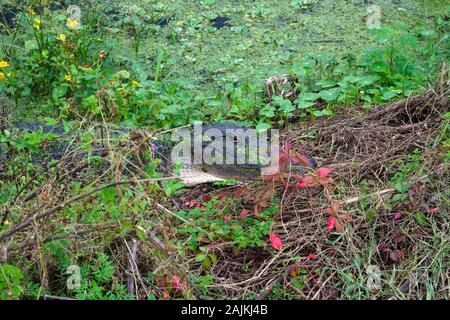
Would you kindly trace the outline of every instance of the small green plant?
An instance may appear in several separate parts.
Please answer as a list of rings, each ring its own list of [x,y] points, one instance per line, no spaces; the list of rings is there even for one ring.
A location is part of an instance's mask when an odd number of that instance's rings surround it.
[[[196,260],[202,263],[206,269],[217,260],[215,254],[205,249],[205,245],[210,244],[219,243],[225,241],[232,241],[236,247],[243,249],[246,248],[261,247],[266,240],[269,233],[274,222],[274,217],[278,212],[278,207],[276,203],[267,207],[256,216],[247,216],[241,217],[236,211],[232,199],[221,201],[216,198],[203,203],[193,201],[188,204],[195,207],[188,212],[180,211],[178,214],[188,222],[176,227],[177,234],[181,236],[189,236],[188,245],[179,247],[180,251],[190,250],[194,251],[201,250],[196,256]]]
[[[21,270],[15,266],[8,264],[0,264],[0,300],[5,300],[18,299],[21,297],[24,290],[23,287],[23,280],[24,276]]]
[[[401,164],[398,170],[391,179],[391,183],[392,183],[397,192],[391,199],[395,203],[409,204],[409,198],[408,191],[412,185],[413,181],[417,178],[415,174],[420,167],[421,163],[421,152],[419,149],[415,149],[411,155],[408,162]]]
[[[0,131],[0,143],[9,143],[13,147],[19,152],[23,150],[28,151],[34,153],[38,153],[41,149],[42,145],[48,142],[57,139],[58,135],[51,133],[44,133],[42,127],[40,130],[31,132],[24,132],[20,134],[13,136],[8,131],[3,134]]]
[[[126,285],[120,284],[116,284],[113,282],[116,269],[109,256],[104,253],[100,253],[96,259],[90,264],[83,264],[81,267],[81,288],[73,290],[77,299],[94,300],[127,300],[134,299],[134,297],[128,294]]]

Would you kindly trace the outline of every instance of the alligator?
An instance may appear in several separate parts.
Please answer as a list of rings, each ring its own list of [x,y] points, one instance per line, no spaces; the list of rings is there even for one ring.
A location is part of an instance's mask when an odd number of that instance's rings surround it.
[[[190,148],[191,152],[189,161],[182,161],[182,167],[179,171],[180,178],[187,185],[195,185],[200,183],[217,181],[227,179],[233,179],[239,181],[252,181],[260,179],[262,170],[268,167],[268,163],[254,162],[250,161],[250,136],[235,136],[236,130],[243,132],[250,128],[229,122],[223,123],[212,123],[201,126],[201,155],[209,149],[216,138],[222,138],[224,160],[230,157],[234,163],[214,162],[206,163],[202,161],[198,163],[193,162],[195,154],[193,146],[197,132],[190,127],[184,132],[184,136],[191,135]],[[60,137],[67,136],[61,124],[51,125],[41,122],[15,123],[10,132],[36,132],[40,131],[45,134],[51,133],[59,136],[46,149],[46,151],[32,156],[31,161],[36,164],[46,163],[50,160],[60,160],[70,149],[69,139]],[[172,140],[165,134],[151,140],[149,147],[154,158],[161,159],[157,170],[165,174],[172,173],[175,166],[172,160],[172,151],[177,142]],[[112,135],[132,134],[133,130],[125,127],[114,127]],[[303,164],[291,164],[293,172],[300,173],[304,170]],[[308,167],[315,169],[317,164],[313,157],[308,156]],[[207,139],[203,137],[211,131],[215,132],[214,139]],[[1,150],[0,144],[0,173],[2,160],[5,161],[5,155]],[[243,157],[244,161],[238,162],[239,152],[244,153]],[[258,136],[255,141],[261,147],[262,138]],[[100,154],[100,149],[90,152],[96,154]],[[226,145],[230,143],[232,144],[231,148]],[[216,149],[213,155],[220,150]],[[105,134],[100,131],[100,135]]]

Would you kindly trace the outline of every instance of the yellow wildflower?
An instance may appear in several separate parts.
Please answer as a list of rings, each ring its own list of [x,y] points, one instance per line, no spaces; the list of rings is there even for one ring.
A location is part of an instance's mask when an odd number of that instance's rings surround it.
[[[42,23],[42,21],[41,20],[36,18],[35,20],[34,18],[35,25],[33,26],[36,30],[40,30],[40,26]]]
[[[141,87],[141,85],[138,81],[134,80],[133,79],[132,84],[133,86],[137,87]]]
[[[31,6],[27,8],[28,13],[31,15],[35,15],[36,14],[32,7]]]
[[[7,61],[1,60],[0,61],[0,68],[4,68],[9,67],[9,63]]]
[[[67,39],[67,38],[65,34],[59,34],[58,36],[58,40],[63,41],[61,42],[65,42]]]
[[[68,81],[72,80],[71,79],[71,75],[69,74],[68,74],[65,76],[65,80]]]
[[[6,78],[7,76],[8,78],[11,77],[11,72],[8,72],[5,76],[5,73],[4,72],[0,72],[0,81],[4,81]]]
[[[68,28],[72,29],[76,29],[78,27],[79,23],[76,19],[69,19],[69,20],[67,24]]]

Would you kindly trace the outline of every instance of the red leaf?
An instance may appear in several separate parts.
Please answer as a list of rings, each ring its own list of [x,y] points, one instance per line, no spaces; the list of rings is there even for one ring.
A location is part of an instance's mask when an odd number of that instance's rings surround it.
[[[305,187],[311,186],[315,186],[316,185],[316,181],[315,177],[308,175],[307,175],[301,179],[297,182],[296,187],[298,189]]]
[[[334,201],[331,208],[326,208],[324,211],[329,214],[331,215],[329,216],[334,216],[338,213],[339,207],[340,209],[341,203],[338,201]]]
[[[276,175],[263,175],[263,181],[265,182],[269,182],[275,179]]]
[[[319,177],[326,177],[330,174],[332,170],[331,169],[326,167],[321,167],[323,168],[319,168],[317,172]]]
[[[394,215],[394,220],[398,220],[402,217],[402,213],[400,212],[396,212]]]
[[[249,213],[249,210],[245,209],[243,209],[240,213],[240,218],[243,219],[247,217]]]
[[[228,197],[226,193],[220,193],[217,197],[218,200],[226,200]]]
[[[303,179],[301,180],[298,182],[297,181],[296,188],[299,189],[307,186],[307,184],[306,180]]]
[[[195,200],[189,200],[185,202],[185,205],[189,207],[190,208],[197,207],[201,207],[202,205],[199,201]]]
[[[333,229],[334,231],[334,229],[336,225],[336,220],[333,216],[328,219],[328,230],[329,234]]]
[[[167,288],[165,288],[163,292],[162,297],[164,299],[169,299],[170,297],[170,296],[169,292]]]
[[[391,251],[389,252],[389,256],[394,262],[398,262],[403,258],[405,254],[404,254],[403,250],[394,250],[396,251]]]
[[[290,143],[287,139],[284,143],[284,144],[283,148],[286,153],[289,153],[292,149],[292,143]]]
[[[313,167],[309,159],[304,155],[300,155],[296,158],[298,159],[298,163],[299,161],[304,167],[311,168]]]
[[[242,187],[237,190],[236,189],[235,195],[238,196],[239,196],[248,191],[246,186],[245,186],[243,187]]]
[[[283,246],[282,242],[280,238],[277,234],[273,233],[269,233],[271,244],[273,248],[279,251],[281,251]]]
[[[173,275],[175,276],[172,276],[172,287],[177,290],[186,290],[187,288],[185,284],[181,281],[181,277],[177,275]]]
[[[440,212],[438,211],[440,211],[438,207],[434,208],[430,208],[432,209],[428,208],[427,211],[427,213],[432,214],[436,214]]]
[[[306,258],[306,259],[311,260],[317,260],[318,258],[319,257],[315,254],[309,254]]]

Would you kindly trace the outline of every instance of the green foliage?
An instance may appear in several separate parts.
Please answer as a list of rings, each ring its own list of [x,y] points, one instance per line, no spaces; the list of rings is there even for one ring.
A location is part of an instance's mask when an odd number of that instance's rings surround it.
[[[293,0],[289,3],[295,8],[298,9],[300,8],[305,9],[318,2],[316,1],[318,0]]]
[[[246,81],[238,85],[225,84],[225,93],[219,91],[213,96],[207,96],[194,90],[194,86],[184,79],[169,82],[161,80],[163,65],[170,59],[165,51],[161,50],[156,57],[154,74],[150,75],[141,62],[119,63],[112,56],[117,47],[102,40],[103,33],[95,26],[99,19],[89,14],[81,29],[70,30],[65,25],[66,15],[45,9],[38,19],[27,11],[19,15],[20,24],[12,47],[4,53],[10,65],[8,70],[11,74],[2,84],[15,101],[35,105],[52,112],[57,111],[61,118],[100,117],[115,122],[124,122],[132,126],[145,125],[157,128],[169,128],[208,118],[218,121],[227,118],[245,124],[256,125],[260,131],[276,123],[281,124],[294,115],[314,117],[331,116],[335,108],[342,105],[355,104],[367,107],[407,96],[421,89],[429,79],[426,70],[445,56],[440,46],[431,44],[445,35],[445,21],[438,21],[434,30],[415,29],[409,30],[404,26],[386,27],[374,33],[380,45],[366,51],[361,58],[348,53],[342,57],[321,53],[305,56],[290,63],[287,71],[298,79],[294,85],[301,93],[295,101],[286,100],[278,95],[269,104],[265,101],[263,91],[259,85]],[[116,23],[115,28],[125,28],[133,37],[137,56],[142,37],[156,31],[142,20],[149,14],[149,10],[134,4]],[[156,7],[150,19],[159,19],[163,7]],[[297,5],[304,6],[301,0]],[[31,96],[31,92],[40,94]],[[102,12],[107,9],[97,8]]]
[[[18,17],[20,22],[10,50],[3,50],[9,64],[8,75],[0,84],[17,103],[35,105],[47,112],[57,112],[64,120],[88,116],[98,118],[101,113],[107,120],[118,122],[126,121],[132,125],[141,124],[148,124],[154,127],[172,127],[185,124],[194,119],[200,119],[202,115],[197,108],[201,102],[188,88],[188,83],[159,83],[158,78],[165,54],[161,54],[158,58],[154,80],[147,80],[149,76],[141,64],[135,63],[128,69],[119,68],[110,57],[110,52],[115,49],[101,39],[102,34],[92,21],[91,16],[85,18],[92,23],[84,23],[81,29],[70,30],[65,25],[67,17],[64,13],[55,13],[45,7],[38,19],[36,14],[28,12],[21,12]],[[133,6],[132,15],[140,13],[139,7]],[[143,25],[132,18],[129,22],[136,26],[136,24]]]
[[[44,133],[42,127],[40,130],[32,132],[27,131],[12,137],[11,133],[7,131],[5,134],[0,132],[0,143],[8,143],[18,151],[22,151],[23,150],[34,153],[38,153],[41,149],[41,147],[44,143],[57,139],[58,135],[51,133]]]
[[[21,270],[15,266],[8,264],[0,264],[0,300],[5,300],[18,299],[22,296],[23,290],[23,280],[24,276]]]
[[[115,275],[116,269],[109,256],[104,253],[100,253],[94,261],[90,264],[83,264],[81,267],[81,287],[78,289],[74,289],[76,299],[93,300],[127,300],[134,299],[134,297],[128,294],[126,285],[120,284],[115,284],[113,276]]]
[[[181,218],[186,219],[187,222],[177,226],[176,231],[179,236],[188,236],[188,246],[180,245],[179,249],[183,252],[186,250],[201,251],[196,256],[196,260],[202,263],[204,268],[209,269],[209,266],[217,260],[216,256],[206,251],[204,245],[208,243],[216,243],[226,241],[232,241],[236,247],[241,249],[248,248],[261,247],[269,234],[270,228],[274,221],[274,217],[278,212],[278,205],[275,203],[264,210],[257,216],[248,216],[242,219],[236,211],[231,198],[225,201],[214,198],[187,212],[181,211],[177,213]]]
[[[392,196],[391,201],[398,204],[398,203],[407,204],[409,203],[409,198],[408,191],[412,185],[413,181],[417,178],[416,174],[418,171],[422,162],[421,157],[421,152],[419,149],[415,149],[411,155],[408,162],[401,164],[398,170],[390,180],[397,192]]]

